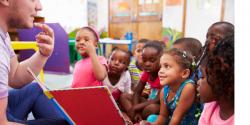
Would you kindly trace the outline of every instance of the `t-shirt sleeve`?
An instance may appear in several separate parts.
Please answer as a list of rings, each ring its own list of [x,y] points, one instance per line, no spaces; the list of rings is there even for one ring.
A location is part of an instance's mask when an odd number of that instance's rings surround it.
[[[210,119],[212,114],[214,110],[214,106],[213,108],[214,102],[209,102],[211,103],[206,103],[204,104],[204,108],[200,117],[199,121],[199,125],[208,125],[209,123],[209,119]]]
[[[8,87],[4,82],[3,84],[1,80],[0,82],[0,99],[4,98],[8,96]]]
[[[141,76],[140,81],[145,82],[147,82],[149,77],[149,73],[148,73],[144,71],[143,72]]]
[[[126,79],[125,84],[125,92],[129,93],[133,92],[131,90],[131,77],[128,70],[127,72],[126,70],[125,79]]]
[[[5,53],[1,50],[0,51],[0,99],[4,98],[8,96],[8,79],[9,67],[8,69],[9,65],[8,64],[9,62],[7,61],[9,57],[5,55],[7,54]],[[2,46],[1,45],[0,43],[0,50]],[[0,42],[2,42],[1,40]]]
[[[7,46],[9,47],[7,47],[9,52],[10,58],[15,57],[13,56],[17,56],[16,55],[12,47],[11,46],[11,42],[7,42]],[[7,37],[8,41],[11,41],[9,36]]]

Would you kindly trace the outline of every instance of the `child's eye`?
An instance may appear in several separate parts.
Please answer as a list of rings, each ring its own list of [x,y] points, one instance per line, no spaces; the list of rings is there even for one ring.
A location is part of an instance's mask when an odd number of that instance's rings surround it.
[[[165,65],[165,68],[169,69],[171,67],[169,65]]]
[[[151,63],[155,62],[155,59],[150,59],[150,62],[153,62]]]

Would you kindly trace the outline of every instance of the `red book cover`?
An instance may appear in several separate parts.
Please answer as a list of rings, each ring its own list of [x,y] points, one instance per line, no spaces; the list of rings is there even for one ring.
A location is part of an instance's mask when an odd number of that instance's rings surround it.
[[[122,125],[126,124],[119,109],[107,88],[108,87],[91,87],[87,88],[79,88],[75,89],[59,90],[50,90],[50,92],[53,96],[56,101],[56,103],[55,103],[60,109],[63,112],[67,119],[71,121],[71,124],[82,125]]]

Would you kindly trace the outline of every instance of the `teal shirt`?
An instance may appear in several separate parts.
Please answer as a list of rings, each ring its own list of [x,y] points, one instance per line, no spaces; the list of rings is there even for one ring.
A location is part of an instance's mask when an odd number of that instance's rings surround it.
[[[191,83],[194,84],[194,81],[190,79],[189,79],[185,81],[181,84],[181,85],[176,93],[176,94],[173,99],[169,102],[167,100],[168,95],[169,91],[169,87],[168,86],[164,86],[164,102],[168,108],[167,108],[169,111],[169,117],[168,121],[166,125],[168,125],[171,118],[176,107],[177,107],[179,99],[181,95],[181,92],[184,87],[187,83]],[[181,125],[196,125],[198,124],[198,120],[195,116],[195,113],[197,104],[194,103],[192,106],[184,116],[181,122]]]

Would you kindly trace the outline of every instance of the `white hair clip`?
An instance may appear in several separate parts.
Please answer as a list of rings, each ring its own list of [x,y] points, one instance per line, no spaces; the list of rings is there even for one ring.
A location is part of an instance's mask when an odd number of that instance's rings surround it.
[[[187,52],[185,51],[183,51],[183,55],[182,55],[185,59],[187,56]]]

